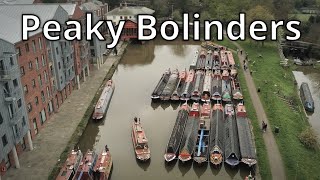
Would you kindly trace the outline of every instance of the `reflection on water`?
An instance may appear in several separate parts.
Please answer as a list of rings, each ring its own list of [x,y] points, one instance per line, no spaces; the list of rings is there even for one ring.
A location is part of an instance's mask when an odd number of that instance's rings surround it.
[[[183,69],[188,68],[196,50],[199,46],[199,41],[194,44],[186,44],[191,42],[178,41],[170,42],[158,39],[152,42],[148,42],[144,45],[130,45],[117,70],[113,77],[116,87],[107,115],[103,123],[99,124],[90,122],[79,144],[82,150],[90,149],[94,148],[100,152],[107,143],[113,156],[114,166],[112,176],[112,180],[124,180],[129,179],[150,180],[151,178],[155,180],[172,179],[183,180],[206,179],[242,179],[249,174],[247,168],[238,168],[232,169],[223,166],[221,169],[216,170],[210,164],[199,166],[191,162],[183,163],[178,161],[174,161],[168,164],[164,160],[163,155],[177,116],[179,103],[157,103],[151,102],[150,96],[160,77],[167,68],[176,68]],[[131,124],[135,116],[140,117],[148,139],[151,152],[151,161],[145,164],[136,161],[131,139]]]
[[[308,83],[312,96],[314,101],[315,107],[314,113],[307,113],[308,117],[309,117],[309,121],[314,130],[316,131],[319,136],[320,134],[320,123],[319,119],[320,115],[320,76],[319,70],[317,70],[311,67],[303,67],[303,68],[298,69],[302,71],[294,71],[293,73],[297,81],[299,88],[300,88],[301,83],[304,82]]]

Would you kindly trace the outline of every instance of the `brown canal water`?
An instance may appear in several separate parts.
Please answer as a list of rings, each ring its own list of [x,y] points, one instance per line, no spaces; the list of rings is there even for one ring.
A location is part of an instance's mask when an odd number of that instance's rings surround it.
[[[166,164],[163,157],[165,148],[167,144],[177,116],[179,104],[165,103],[152,103],[150,96],[162,73],[168,68],[177,68],[181,70],[188,67],[191,62],[200,43],[179,41],[169,42],[157,39],[142,45],[135,44],[128,46],[127,50],[113,77],[116,86],[114,94],[105,119],[99,123],[90,122],[87,127],[79,144],[80,149],[85,152],[88,149],[94,149],[100,152],[107,143],[113,157],[114,165],[111,180],[126,180],[131,179],[148,180],[152,179],[157,180],[177,180],[182,179],[186,180],[203,179],[242,179],[250,173],[247,168],[243,167],[231,169],[227,166],[223,166],[218,171],[209,165],[200,166],[190,163],[183,164],[176,161],[170,164]],[[141,163],[136,160],[131,139],[131,127],[134,116],[140,117],[148,139],[151,150],[151,161],[146,163]]]
[[[315,107],[314,113],[307,113],[308,118],[311,125],[316,132],[317,132],[318,136],[320,135],[320,89],[320,74],[319,69],[315,69],[312,67],[300,67],[299,66],[298,71],[293,71],[293,73],[298,84],[298,88],[300,88],[301,83],[304,82],[308,83],[312,96],[314,101]]]

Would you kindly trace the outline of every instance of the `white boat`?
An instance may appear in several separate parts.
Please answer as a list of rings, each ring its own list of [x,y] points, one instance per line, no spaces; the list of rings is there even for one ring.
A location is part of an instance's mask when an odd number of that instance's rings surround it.
[[[114,91],[115,85],[114,87],[114,83],[112,80],[108,80],[106,84],[98,101],[95,107],[94,113],[93,114],[92,119],[97,120],[99,120],[103,118],[106,113],[107,110],[111,100]]]

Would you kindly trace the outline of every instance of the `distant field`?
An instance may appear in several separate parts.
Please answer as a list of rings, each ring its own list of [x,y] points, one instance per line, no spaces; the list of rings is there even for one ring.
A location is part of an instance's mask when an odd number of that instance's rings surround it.
[[[304,14],[300,13],[298,14],[289,14],[290,19],[291,18],[294,18],[303,22],[304,22],[308,21],[311,15],[312,14]]]

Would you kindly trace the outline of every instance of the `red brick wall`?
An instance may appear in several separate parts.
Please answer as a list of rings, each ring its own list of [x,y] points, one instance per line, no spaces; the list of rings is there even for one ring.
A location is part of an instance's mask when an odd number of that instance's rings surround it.
[[[28,41],[23,41],[16,44],[16,48],[20,48],[21,54],[18,59],[18,63],[20,67],[24,67],[25,74],[21,77],[22,88],[27,85],[28,89],[28,93],[25,93],[25,99],[26,107],[29,102],[32,106],[32,111],[28,112],[29,122],[32,137],[35,137],[35,132],[33,126],[33,119],[36,118],[38,130],[39,131],[42,127],[40,120],[40,116],[39,113],[45,108],[47,120],[49,119],[48,109],[47,107],[49,102],[52,98],[52,93],[51,80],[49,66],[49,62],[47,50],[46,45],[46,41],[41,32],[37,35],[30,37]],[[41,91],[44,91],[45,100],[46,101],[42,102],[41,95]],[[42,64],[42,54],[44,57],[46,65],[44,67]],[[42,83],[41,87],[38,79],[38,75],[41,75]],[[47,93],[47,86],[51,94],[51,97],[48,98]],[[33,51],[33,40],[36,45],[36,52]],[[36,63],[36,58],[38,58],[39,70],[37,70]],[[33,89],[32,82],[33,78],[35,81],[36,87]],[[42,47],[40,50],[39,39],[40,38],[42,43]],[[48,73],[47,74],[47,82],[45,82],[45,77],[44,72]],[[38,105],[36,105],[35,101],[35,97],[38,97]],[[32,69],[29,69],[29,62],[32,62]],[[29,47],[29,51],[27,53],[26,47],[27,43]]]

